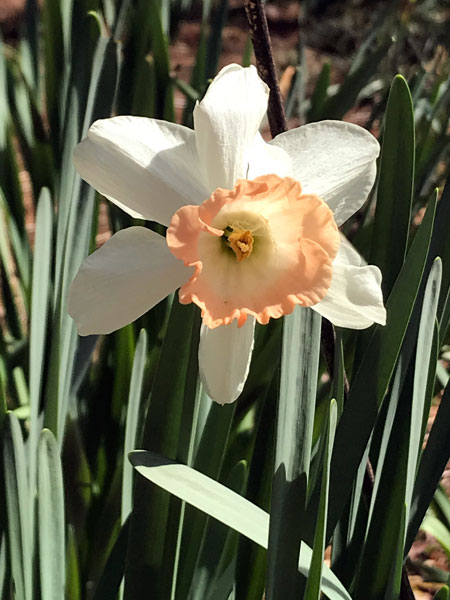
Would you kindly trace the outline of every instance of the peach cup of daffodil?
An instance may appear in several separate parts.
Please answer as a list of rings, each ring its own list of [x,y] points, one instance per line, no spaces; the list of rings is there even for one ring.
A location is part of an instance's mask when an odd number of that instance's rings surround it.
[[[296,305],[312,308],[338,326],[362,330],[375,322],[384,325],[386,317],[380,285],[382,277],[378,267],[367,265],[344,237],[340,235],[337,228],[361,207],[374,183],[379,145],[375,138],[362,127],[332,120],[315,123],[282,133],[266,144],[258,131],[267,108],[269,90],[252,68],[229,65],[219,73],[194,111],[194,131],[183,126],[153,119],[123,116],[97,121],[74,152],[75,165],[82,178],[133,217],[156,221],[168,227],[165,237],[143,227],[133,227],[120,231],[84,261],[70,289],[68,307],[81,335],[109,333],[135,320],[178,287],[180,303],[194,303],[202,310],[202,323],[199,350],[200,375],[210,397],[221,404],[234,401],[241,392],[248,373],[254,341],[255,322],[264,323],[292,312]]]

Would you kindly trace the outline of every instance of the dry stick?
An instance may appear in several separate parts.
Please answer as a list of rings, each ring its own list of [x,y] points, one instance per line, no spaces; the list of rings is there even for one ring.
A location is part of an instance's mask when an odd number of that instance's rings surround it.
[[[261,78],[268,86],[270,90],[268,109],[268,117],[272,137],[287,131],[287,125],[283,103],[276,73],[268,27],[265,11],[261,0],[244,0],[244,5],[248,22],[256,60],[258,73]],[[323,318],[321,333],[321,343],[329,375],[333,378],[334,368],[335,335],[334,326],[327,319]],[[409,581],[405,567],[403,567],[399,600],[415,600]],[[370,461],[368,460],[363,490],[366,489],[366,501],[370,503],[374,482],[373,470]],[[346,398],[350,387],[344,370],[344,398]]]
[[[248,22],[256,60],[258,73],[261,78],[268,86],[270,90],[268,109],[268,117],[272,138],[288,129],[280,90],[278,83],[272,51],[266,16],[261,0],[245,0],[244,5]]]

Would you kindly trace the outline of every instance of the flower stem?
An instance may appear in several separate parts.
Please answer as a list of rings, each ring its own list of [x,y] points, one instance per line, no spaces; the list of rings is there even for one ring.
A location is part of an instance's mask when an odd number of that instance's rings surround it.
[[[244,0],[244,4],[257,65],[258,74],[268,86],[270,90],[268,109],[268,116],[271,133],[273,137],[287,130],[287,126],[283,103],[276,73],[268,27],[265,11],[261,0]]]

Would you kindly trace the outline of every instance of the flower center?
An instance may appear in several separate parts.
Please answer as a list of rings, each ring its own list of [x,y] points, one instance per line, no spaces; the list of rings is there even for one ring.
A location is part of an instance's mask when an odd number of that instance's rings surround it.
[[[229,226],[225,228],[223,236],[225,238],[228,245],[233,251],[235,253],[237,262],[240,262],[249,257],[252,252],[254,240],[252,233],[248,230],[238,229],[235,230]]]
[[[200,205],[182,206],[173,216],[165,238],[172,253],[189,267],[195,267],[195,271],[180,290],[179,297],[183,305],[193,301],[201,308],[204,326],[212,328],[228,324],[237,319],[242,326],[248,315],[252,315],[262,324],[268,323],[269,319],[291,313],[295,305],[312,306],[324,299],[330,287],[333,273],[332,262],[336,255],[340,241],[339,233],[331,211],[325,202],[313,194],[302,194],[300,183],[290,178],[281,178],[276,175],[266,175],[253,180],[239,180],[232,190],[217,188],[210,197]]]

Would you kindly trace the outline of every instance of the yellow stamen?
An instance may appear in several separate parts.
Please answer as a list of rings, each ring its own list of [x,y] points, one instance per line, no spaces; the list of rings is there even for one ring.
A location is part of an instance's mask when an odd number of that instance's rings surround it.
[[[240,262],[248,257],[252,252],[254,239],[250,231],[240,230],[236,230],[231,233],[227,236],[228,242],[230,246],[234,252],[236,256],[237,262]]]

